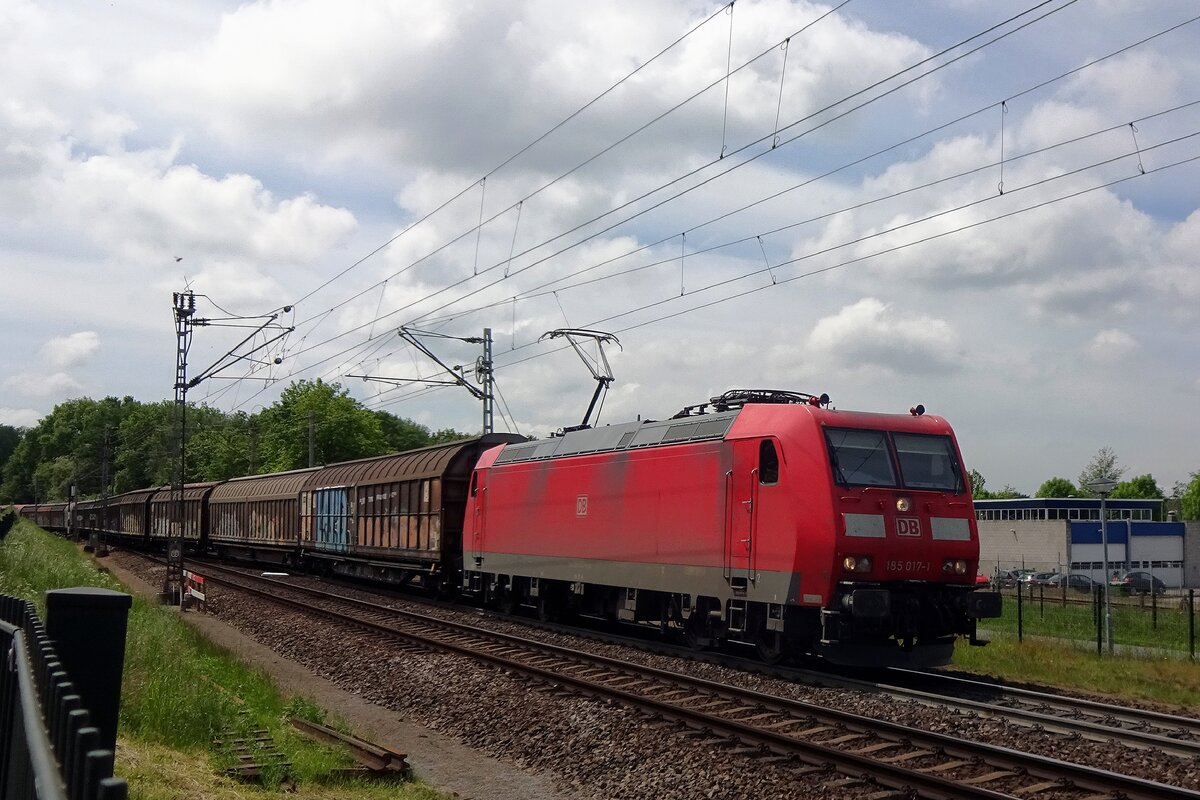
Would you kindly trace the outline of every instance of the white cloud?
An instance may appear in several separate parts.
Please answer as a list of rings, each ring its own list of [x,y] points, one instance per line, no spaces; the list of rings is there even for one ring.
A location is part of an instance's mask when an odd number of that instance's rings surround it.
[[[25,408],[18,409],[14,408],[0,407],[0,423],[16,427],[31,427],[35,425],[43,415],[36,410]]]
[[[1120,362],[1125,360],[1139,350],[1139,343],[1131,334],[1119,329],[1105,329],[1097,333],[1088,344],[1086,351],[1090,358],[1097,362],[1110,364]]]
[[[5,380],[4,385],[16,392],[29,397],[64,398],[75,396],[82,387],[74,378],[63,372],[55,372],[50,374],[30,373],[20,373],[12,376]]]
[[[904,314],[877,299],[869,297],[841,309],[837,314],[819,320],[808,337],[807,352],[828,368],[842,373],[873,372],[916,374],[940,373],[961,368],[964,360],[956,333],[946,321],[922,315]]]
[[[587,9],[588,24],[580,25],[580,8],[550,0],[479,3],[468,16],[451,5],[433,2],[354,2],[334,4],[315,0],[250,3],[223,15],[216,35],[192,48],[166,52],[136,68],[138,86],[175,114],[192,117],[222,137],[252,149],[258,136],[312,153],[320,161],[463,168],[476,177],[526,144],[530,131],[548,129],[646,59],[647,55],[712,13],[681,3],[650,6],[630,0]],[[634,130],[710,83],[714,87],[661,125],[677,145],[668,152],[642,134],[615,160],[605,158],[604,169],[626,172],[632,162],[642,166],[685,157],[697,147],[710,159],[720,152],[723,125],[732,148],[771,133],[779,105],[786,124],[929,54],[925,45],[899,34],[876,31],[842,16],[830,16],[792,43],[780,104],[781,49],[740,72],[730,81],[728,115],[724,103],[725,51],[729,44],[728,19],[721,15],[524,159],[521,165],[562,170]],[[765,0],[736,7],[733,65],[740,64],[815,19],[828,6],[782,0]]]
[[[62,368],[74,366],[88,361],[100,349],[100,337],[95,331],[82,331],[65,336],[53,338],[42,347],[40,355],[51,367]]]

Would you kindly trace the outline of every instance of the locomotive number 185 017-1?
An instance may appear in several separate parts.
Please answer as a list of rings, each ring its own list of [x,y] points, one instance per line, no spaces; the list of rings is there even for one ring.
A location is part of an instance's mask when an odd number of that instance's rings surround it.
[[[887,571],[892,572],[919,573],[923,573],[928,571],[930,567],[930,562],[926,561],[906,560],[887,560],[886,565]]]

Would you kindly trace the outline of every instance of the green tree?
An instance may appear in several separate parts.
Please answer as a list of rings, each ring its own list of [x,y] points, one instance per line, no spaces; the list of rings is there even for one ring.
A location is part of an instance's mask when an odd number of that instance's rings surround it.
[[[466,433],[458,431],[452,428],[444,428],[433,432],[431,436],[430,444],[443,444],[470,438],[475,434]]]
[[[260,453],[263,471],[283,471],[308,466],[310,424],[312,429],[315,463],[324,464],[384,454],[388,448],[379,417],[363,407],[338,383],[327,383],[318,379],[294,382],[284,391],[278,401],[260,414]]]
[[[230,415],[206,406],[193,407],[189,405],[187,427],[188,431],[187,462],[188,481],[208,481],[223,480],[250,474],[251,418],[242,411]]]
[[[138,403],[128,413],[118,429],[119,448],[115,459],[114,492],[119,493],[147,487],[169,485],[177,469],[176,454],[175,410],[173,402],[164,400],[153,403]]]
[[[31,429],[25,433],[4,466],[2,481],[0,481],[0,500],[6,502],[25,503],[35,501],[36,489],[34,478],[37,462],[36,456],[38,451],[36,429]]]
[[[1110,480],[1118,483],[1127,469],[1119,465],[1117,458],[1113,450],[1108,447],[1102,447],[1092,458],[1081,472],[1078,481],[1079,493],[1083,496],[1096,496],[1087,488],[1088,484],[1101,480]]]
[[[110,396],[99,401],[84,397],[63,401],[22,437],[23,448],[18,446],[5,464],[3,483],[0,494],[12,499],[65,500],[73,484],[81,497],[98,495],[112,461],[112,433],[135,402],[130,398],[118,399]]]
[[[7,425],[0,424],[0,472],[2,472],[4,466],[15,450],[23,435],[24,431],[23,429]]]
[[[1112,492],[1111,497],[1121,499],[1163,499],[1165,495],[1151,474],[1146,474],[1132,478],[1117,485]]]
[[[1028,498],[1027,494],[1021,492],[1007,483],[1002,489],[991,494],[992,499],[1015,499]]]
[[[1200,520],[1200,471],[1191,474],[1191,479],[1180,495],[1180,507],[1182,519],[1189,520]]]
[[[972,469],[968,471],[972,498],[976,500],[993,499],[991,493],[985,488],[986,480],[982,474],[976,469]]]
[[[382,431],[389,450],[399,452],[427,446],[431,443],[431,435],[429,429],[425,426],[406,418],[402,418],[382,410],[373,412],[379,420]]]
[[[1132,478],[1117,485],[1110,496],[1119,499],[1164,499],[1164,494],[1150,473]],[[1153,518],[1159,522],[1162,518],[1162,505],[1154,510]]]
[[[1035,493],[1035,497],[1040,498],[1063,498],[1075,496],[1080,496],[1079,490],[1067,479],[1059,477],[1052,477],[1044,482]]]

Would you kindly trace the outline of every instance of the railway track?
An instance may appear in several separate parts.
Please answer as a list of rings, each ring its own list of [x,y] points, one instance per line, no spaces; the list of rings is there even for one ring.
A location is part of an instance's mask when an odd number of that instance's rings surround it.
[[[708,663],[818,687],[880,693],[934,707],[948,708],[983,717],[994,717],[1035,730],[1109,743],[1117,740],[1124,746],[1152,750],[1183,759],[1200,759],[1200,719],[1019,688],[941,673],[899,669],[886,670],[891,680],[857,679],[838,672],[765,664],[761,661],[719,651],[698,651],[654,638],[638,638],[519,617],[520,622],[544,631],[629,647],[661,655]],[[420,598],[419,602],[457,610],[462,606]],[[497,612],[483,611],[499,620],[512,621],[514,616]]]
[[[987,716],[1001,716],[1012,721],[1045,730],[1078,735],[1100,741],[1118,739],[1127,746],[1154,749],[1183,758],[1200,759],[1200,719],[1064,696],[938,673],[893,669],[888,672],[900,679],[896,684],[873,683],[869,685],[907,699],[952,707]]]
[[[453,653],[496,666],[553,691],[588,694],[624,704],[652,717],[651,725],[678,730],[732,757],[746,757],[780,765],[790,765],[797,776],[833,771],[840,776],[825,788],[859,792],[876,800],[893,797],[954,798],[1036,797],[1144,800],[1170,798],[1200,800],[1200,793],[1102,770],[944,735],[543,643],[428,616],[210,565],[204,568],[209,582],[252,593],[269,601],[421,647]]]

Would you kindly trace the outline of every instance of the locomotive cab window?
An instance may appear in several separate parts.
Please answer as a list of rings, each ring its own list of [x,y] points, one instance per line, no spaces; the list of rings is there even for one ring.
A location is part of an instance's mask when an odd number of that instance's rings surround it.
[[[765,485],[777,484],[779,478],[779,458],[773,440],[762,440],[759,446],[759,483]]]
[[[910,488],[959,492],[963,490],[961,476],[950,437],[932,435],[896,433],[893,437],[904,485]]]
[[[825,433],[835,480],[840,484],[894,487],[897,483],[893,469],[886,434],[881,431],[845,429],[826,429]]]

